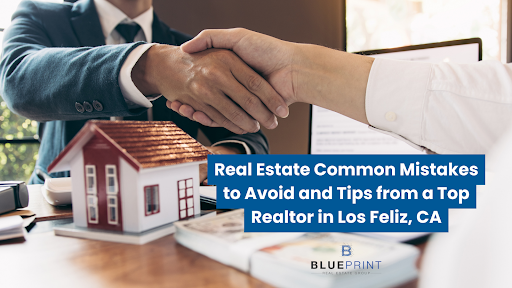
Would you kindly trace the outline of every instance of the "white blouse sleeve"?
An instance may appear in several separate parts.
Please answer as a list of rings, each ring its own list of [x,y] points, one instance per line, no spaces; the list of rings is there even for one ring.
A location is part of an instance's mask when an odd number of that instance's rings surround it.
[[[472,64],[441,63],[437,64],[392,60],[377,58],[373,64],[368,81],[366,97],[366,113],[370,125],[380,130],[396,134],[416,144],[442,154],[474,154],[487,152],[504,132],[512,120],[512,64],[503,64],[498,61],[483,61]]]

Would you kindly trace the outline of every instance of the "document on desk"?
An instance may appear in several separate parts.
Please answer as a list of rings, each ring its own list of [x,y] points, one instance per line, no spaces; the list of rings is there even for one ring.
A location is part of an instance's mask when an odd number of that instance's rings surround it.
[[[311,131],[311,154],[423,154],[425,153],[398,139],[382,133],[369,129],[368,125],[359,122],[335,112],[329,110],[318,106],[313,106],[312,117],[313,117]]]

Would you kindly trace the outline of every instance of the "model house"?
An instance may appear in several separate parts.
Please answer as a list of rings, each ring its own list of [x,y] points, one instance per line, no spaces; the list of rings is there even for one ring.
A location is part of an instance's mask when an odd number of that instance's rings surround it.
[[[48,168],[49,173],[70,170],[72,179],[72,197],[74,224],[78,227],[138,233],[195,215],[200,213],[199,180],[199,164],[206,162],[209,151],[202,145],[171,122],[129,121],[89,121],[59,155]]]

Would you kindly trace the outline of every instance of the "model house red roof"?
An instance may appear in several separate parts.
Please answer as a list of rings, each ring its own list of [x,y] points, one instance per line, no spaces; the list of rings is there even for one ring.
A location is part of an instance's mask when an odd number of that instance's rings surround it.
[[[141,168],[149,168],[207,160],[207,155],[211,153],[202,145],[170,121],[108,121],[90,120],[86,124],[53,162],[48,166],[48,171],[52,171],[61,162],[80,149],[95,135],[103,137],[110,142],[123,153],[127,161],[138,170]]]

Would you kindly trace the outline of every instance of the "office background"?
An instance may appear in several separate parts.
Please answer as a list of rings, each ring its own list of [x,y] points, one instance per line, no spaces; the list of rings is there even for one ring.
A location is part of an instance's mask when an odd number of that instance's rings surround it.
[[[160,18],[171,27],[193,35],[206,28],[222,28],[243,27],[290,41],[317,44],[350,52],[475,37],[480,37],[483,41],[483,58],[510,62],[511,25],[512,0],[326,0],[319,1],[301,0],[260,0],[256,1],[240,0],[154,0],[154,6]],[[36,122],[15,115],[8,110],[4,102],[0,98],[0,180],[27,180],[34,166],[38,147]],[[309,112],[309,105],[297,103],[290,107],[290,117],[281,120],[278,128],[274,130],[265,130],[273,154],[306,154],[308,150]],[[10,18],[20,0],[0,0],[0,41],[2,36],[2,30],[9,25]],[[51,2],[63,2],[60,0],[51,0]]]

